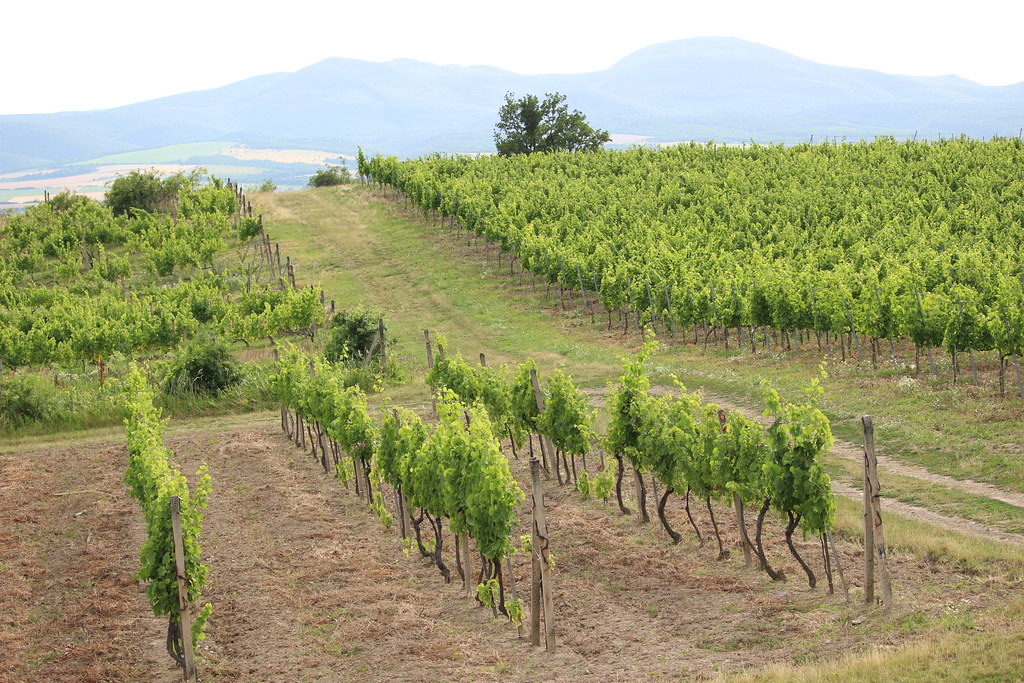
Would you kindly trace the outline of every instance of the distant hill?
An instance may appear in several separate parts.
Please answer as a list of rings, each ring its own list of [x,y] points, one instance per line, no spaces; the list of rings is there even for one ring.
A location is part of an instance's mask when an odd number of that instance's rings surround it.
[[[567,95],[569,107],[581,109],[593,125],[615,133],[642,136],[653,142],[696,140],[784,142],[827,137],[869,138],[879,135],[934,137],[963,133],[975,137],[1016,134],[1024,122],[1024,84],[988,87],[956,77],[913,77],[819,64],[775,49],[733,38],[698,38],[661,43],[635,52],[602,72],[525,76],[490,67],[439,66],[408,59],[379,63],[333,57],[295,72],[263,75],[215,89],[187,93],[106,110],[49,114],[0,116],[0,173],[48,167],[137,150],[206,141],[227,141],[256,147],[330,149],[354,152],[358,144],[368,151],[410,156],[431,152],[480,152],[493,150],[493,126],[505,93],[560,91]]]

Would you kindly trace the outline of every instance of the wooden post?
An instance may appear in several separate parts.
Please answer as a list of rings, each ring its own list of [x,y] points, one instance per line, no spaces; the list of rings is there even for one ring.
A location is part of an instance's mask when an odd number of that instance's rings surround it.
[[[469,534],[464,530],[461,535],[461,557],[463,561],[464,577],[464,585],[465,597],[470,598],[475,597],[475,586],[473,576],[473,569],[472,554],[469,549]]]
[[[188,583],[185,571],[185,558],[180,513],[180,497],[174,495],[170,500],[170,507],[177,579],[179,598],[179,613],[184,663],[184,678],[187,682],[195,676],[195,665],[191,634],[191,619],[188,609]]]
[[[380,341],[381,371],[382,376],[386,374],[387,366],[385,327],[383,318],[379,318],[379,323],[378,330]]]
[[[534,580],[532,590],[531,617],[531,644],[540,646],[540,621],[542,612],[545,628],[545,641],[547,651],[552,652],[556,649],[554,627],[553,587],[549,561],[549,552],[546,521],[540,472],[540,461],[536,458],[532,458],[530,463],[532,487],[533,517],[532,551]]]
[[[849,589],[842,567],[840,558],[830,530],[826,528],[826,538],[831,548],[836,568],[838,572],[844,591],[847,604],[850,602]]]
[[[744,564],[749,567],[752,563],[751,546],[745,522],[744,506],[738,493],[733,492],[733,501],[740,533],[740,540],[744,556]]]
[[[426,352],[427,366],[428,372],[433,368],[434,364],[432,343],[431,343],[429,329],[424,329],[424,333]],[[431,390],[432,417],[436,419],[438,417],[437,408],[437,400],[435,392]]]
[[[480,352],[479,356],[479,360],[481,367],[487,367],[486,357],[484,353]]]
[[[892,595],[891,580],[887,560],[887,551],[885,546],[880,504],[880,488],[877,472],[877,460],[875,454],[872,419],[870,415],[864,415],[862,419],[865,442],[864,450],[865,460],[865,500],[870,503],[870,519],[872,527],[872,546],[865,546],[865,554],[871,554],[874,562],[876,554],[881,577],[884,610],[888,610],[892,605]]]
[[[874,604],[874,537],[873,512],[867,462],[867,429],[865,426],[865,446],[863,488],[864,522],[864,558],[865,566],[864,599],[866,604]]]
[[[531,556],[531,570],[532,574],[531,583],[530,643],[534,646],[540,646],[540,631],[542,596],[541,584],[542,580],[539,555],[537,548],[538,541],[536,518],[535,512],[532,518],[532,525],[533,529],[531,545],[533,549]],[[537,462],[535,456],[530,463]]]
[[[432,369],[434,364],[433,359],[433,351],[430,339],[429,329],[424,329],[425,344],[426,350],[427,368],[428,370]]]
[[[550,470],[549,457],[554,460],[554,467],[558,468],[558,462],[552,445],[546,435],[538,433],[543,458],[546,472],[546,478],[550,479]],[[536,369],[531,369],[530,374],[536,402],[539,413],[543,413],[545,409],[544,399],[540,387]]]

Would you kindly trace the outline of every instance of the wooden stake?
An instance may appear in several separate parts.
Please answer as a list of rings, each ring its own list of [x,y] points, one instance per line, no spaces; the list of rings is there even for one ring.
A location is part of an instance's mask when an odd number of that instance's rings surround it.
[[[556,649],[554,627],[553,587],[550,566],[546,521],[540,472],[540,461],[533,457],[530,464],[531,471],[533,509],[533,524],[532,551],[534,571],[534,584],[532,590],[533,601],[531,605],[531,644],[540,646],[540,620],[542,612],[545,626],[545,641],[547,651],[552,652]]]
[[[885,610],[891,608],[893,599],[892,594],[891,580],[887,560],[887,551],[885,545],[880,503],[880,488],[877,472],[877,460],[875,455],[872,418],[866,414],[862,419],[865,438],[865,446],[864,450],[867,481],[869,487],[873,528],[873,536],[872,555],[877,555],[878,566],[881,576],[883,605]]]
[[[431,343],[429,329],[424,329],[424,334],[426,351],[427,367],[428,372],[433,368],[434,364],[432,344]],[[435,420],[438,416],[437,409],[437,402],[436,393],[431,389],[432,416]]]
[[[475,587],[473,577],[472,558],[472,554],[469,549],[469,536],[467,532],[463,531],[460,542],[462,551],[462,555],[464,574],[464,585],[465,597],[470,598],[475,597]]]
[[[864,537],[865,587],[864,599],[866,604],[874,604],[875,600],[874,593],[874,534],[873,511],[867,461],[867,428],[865,425],[865,453],[863,484],[864,523]]]
[[[549,457],[554,460],[554,467],[558,468],[558,463],[553,446],[547,436],[538,432],[542,455],[544,459],[546,477],[550,480],[550,470]],[[545,409],[543,394],[540,387],[536,369],[531,369],[530,374],[539,415],[543,413]]]
[[[847,603],[850,603],[849,588],[846,581],[839,555],[830,530],[826,528],[826,537],[832,551],[834,562],[844,589],[844,593]]]
[[[195,664],[191,634],[191,618],[188,610],[189,606],[188,597],[188,582],[185,570],[185,558],[180,513],[180,497],[172,496],[170,500],[170,507],[177,579],[179,598],[179,613],[184,661],[184,677],[186,681],[191,680],[195,674]]]
[[[646,497],[644,493],[644,484],[640,470],[634,467],[634,483],[637,506],[638,521],[642,523],[650,522],[646,504]]]
[[[381,365],[381,374],[386,375],[387,365],[386,340],[385,331],[385,327],[383,318],[379,318],[379,330]]]
[[[744,557],[744,564],[748,567],[752,565],[751,544],[745,523],[744,507],[741,499],[738,493],[733,492],[733,501],[740,533],[740,539]]]

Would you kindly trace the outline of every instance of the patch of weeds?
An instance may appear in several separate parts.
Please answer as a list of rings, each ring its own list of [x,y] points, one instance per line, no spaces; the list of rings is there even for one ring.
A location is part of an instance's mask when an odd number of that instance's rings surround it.
[[[513,671],[513,666],[508,662],[503,661],[498,663],[491,667],[492,673],[499,676],[504,675],[511,674]]]
[[[973,631],[975,626],[974,619],[974,615],[967,610],[966,606],[948,606],[942,616],[937,619],[938,624],[952,631]]]
[[[901,633],[910,634],[915,632],[926,626],[928,622],[928,618],[925,613],[919,610],[903,616],[891,622],[890,627],[894,631]]]
[[[341,658],[356,655],[362,652],[364,648],[359,645],[346,645],[339,643],[333,643],[325,646],[325,652],[335,657]]]

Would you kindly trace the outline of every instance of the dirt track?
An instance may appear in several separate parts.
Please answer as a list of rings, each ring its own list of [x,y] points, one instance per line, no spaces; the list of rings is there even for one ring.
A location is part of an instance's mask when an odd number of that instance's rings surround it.
[[[719,563],[713,541],[699,548],[676,498],[668,513],[685,540],[673,547],[658,524],[642,526],[613,507],[580,500],[577,494],[548,483],[549,517],[555,552],[559,651],[554,655],[534,650],[516,636],[516,629],[463,597],[417,554],[405,558],[395,532],[384,531],[361,502],[261,418],[253,427],[203,430],[172,429],[167,439],[186,473],[208,462],[214,487],[204,529],[204,556],[211,569],[206,598],[215,605],[208,638],[201,646],[203,672],[230,680],[634,680],[656,676],[699,678],[776,662],[832,656],[878,643],[878,633],[852,623],[861,611],[820,587],[811,591],[786,551],[777,524],[770,531],[769,557],[788,572],[789,582],[774,585],[761,573],[744,568],[738,555]],[[142,590],[131,577],[143,534],[141,515],[120,480],[127,455],[122,444],[66,445],[0,456],[0,564],[8,577],[0,597],[5,658],[0,661],[0,681],[178,680],[163,647],[165,621],[152,616]],[[936,617],[953,605],[973,610],[1002,600],[1015,588],[997,579],[969,576],[897,553],[893,558],[899,602]],[[848,579],[859,584],[860,548],[840,539]],[[715,513],[727,541],[737,536],[728,511],[719,506]],[[526,594],[527,557],[513,558],[521,593]],[[815,543],[801,543],[801,551],[821,574]],[[702,506],[694,505],[698,524],[709,535],[711,525]],[[896,643],[912,634],[887,629],[882,642]],[[525,478],[525,461],[512,462],[518,478]],[[913,610],[901,606],[894,617],[898,621]]]

